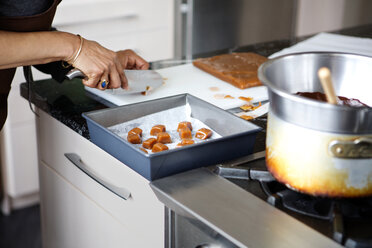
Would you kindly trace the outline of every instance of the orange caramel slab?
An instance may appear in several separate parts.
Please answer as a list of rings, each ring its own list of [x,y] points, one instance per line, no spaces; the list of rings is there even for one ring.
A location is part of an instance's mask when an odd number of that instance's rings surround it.
[[[224,54],[211,57],[207,58],[202,58],[194,60],[193,65],[198,68],[207,72],[218,78],[231,84],[240,89],[245,89],[251,87],[258,86],[262,85],[258,78],[257,71],[260,65],[266,61],[268,61],[266,57],[259,55],[255,53],[233,53],[229,54]]]

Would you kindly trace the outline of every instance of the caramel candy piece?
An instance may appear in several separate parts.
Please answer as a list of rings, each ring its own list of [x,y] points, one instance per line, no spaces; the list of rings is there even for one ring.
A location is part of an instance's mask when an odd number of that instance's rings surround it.
[[[210,90],[215,92],[221,90],[217,87],[209,87]]]
[[[152,148],[152,152],[157,153],[155,152],[160,152],[166,150],[168,150],[168,147],[162,143],[157,143],[155,144],[154,144]]]
[[[195,143],[194,140],[190,139],[183,139],[179,144],[178,142],[177,146],[185,146],[190,145]]]
[[[137,127],[134,128],[128,132],[128,135],[133,134],[138,134],[141,138],[142,136],[142,129],[141,129]]]
[[[195,135],[196,138],[202,139],[204,140],[212,136],[212,131],[206,128],[202,128],[198,130]]]
[[[137,134],[129,134],[127,137],[127,139],[130,143],[135,144],[140,144],[141,142],[141,137]]]
[[[227,99],[234,99],[236,98],[230,95],[225,95],[224,98]]]
[[[253,99],[254,98],[250,97],[239,96],[238,99],[249,102],[253,100]]]
[[[239,117],[245,120],[250,120],[254,119],[254,117],[246,115],[242,115]]]
[[[165,126],[163,125],[156,125],[154,126],[153,126],[150,132],[150,135],[155,136],[159,133],[161,132],[165,132],[166,130]]]
[[[240,110],[241,109],[244,111],[254,110],[262,106],[262,104],[260,101],[259,104],[255,106],[256,105],[247,104],[243,104],[245,105],[240,106]]]
[[[179,135],[181,139],[192,139],[192,134],[190,129],[188,128],[183,128],[179,130]]]
[[[159,143],[163,143],[163,144],[167,143],[171,143],[172,142],[171,139],[170,135],[166,132],[161,132],[157,134],[157,142]]]
[[[139,149],[145,153],[148,154],[147,150],[141,147]]]
[[[148,149],[152,149],[153,145],[157,142],[157,139],[155,138],[150,138],[146,140],[145,140],[142,145],[144,148]]]
[[[177,131],[178,131],[179,133],[180,129],[189,128],[191,132],[192,130],[192,126],[191,122],[183,121],[184,122],[180,122],[178,125]]]

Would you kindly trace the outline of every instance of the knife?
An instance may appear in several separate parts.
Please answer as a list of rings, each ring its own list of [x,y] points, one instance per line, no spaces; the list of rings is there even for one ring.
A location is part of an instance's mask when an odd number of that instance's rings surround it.
[[[120,88],[116,89],[108,89],[105,91],[110,91],[114,94],[128,94],[146,92],[152,90],[161,86],[163,82],[162,76],[157,72],[153,70],[124,70],[125,75],[128,81],[128,90]],[[74,78],[86,78],[85,74],[78,69],[73,69],[67,73],[66,76],[70,81]]]

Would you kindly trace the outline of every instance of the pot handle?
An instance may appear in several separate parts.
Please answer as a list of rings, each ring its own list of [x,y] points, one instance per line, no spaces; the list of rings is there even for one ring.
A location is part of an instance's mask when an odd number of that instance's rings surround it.
[[[334,140],[330,142],[329,147],[329,151],[334,157],[348,159],[359,159],[372,158],[372,138],[363,137],[352,140]]]

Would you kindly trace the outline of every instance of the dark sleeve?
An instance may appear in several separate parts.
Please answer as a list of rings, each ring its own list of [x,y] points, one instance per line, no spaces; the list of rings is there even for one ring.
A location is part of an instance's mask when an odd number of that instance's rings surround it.
[[[49,74],[51,75],[53,79],[60,83],[64,81],[66,74],[74,67],[65,68],[62,66],[61,61],[55,61],[57,62],[53,62],[46,64],[34,65],[35,68],[44,73]]]
[[[52,0],[32,0],[34,1],[26,0],[0,0],[0,16],[14,17],[18,17],[31,16],[39,14],[47,10],[52,5],[54,1]]]
[[[0,0],[0,16],[7,17],[11,17],[20,19],[22,17],[26,18],[30,16],[40,15],[47,11],[54,4],[55,0],[32,0],[34,1],[26,0]],[[61,61],[46,64],[33,66],[42,72],[43,72],[51,75],[53,79],[59,82],[63,81],[68,71],[73,68],[65,68],[61,65]],[[32,29],[28,30],[15,30],[9,29],[12,31],[33,31]],[[51,28],[51,31],[55,31],[57,29]],[[40,30],[40,28],[32,27],[35,29]],[[60,1],[61,0],[57,0],[57,6]],[[27,18],[23,21],[27,22]],[[49,20],[51,23],[52,19]],[[43,22],[39,20],[38,22]],[[50,26],[50,22],[48,25]]]

